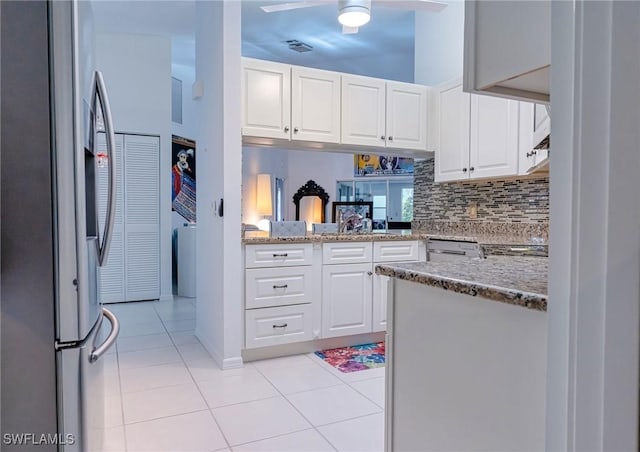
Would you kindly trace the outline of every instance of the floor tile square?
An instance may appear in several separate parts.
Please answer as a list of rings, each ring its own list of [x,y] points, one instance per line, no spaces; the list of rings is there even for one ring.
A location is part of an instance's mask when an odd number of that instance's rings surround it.
[[[254,361],[250,362],[259,370],[262,371],[264,370],[284,368],[300,366],[308,366],[315,363],[306,355],[292,355],[283,357]]]
[[[324,452],[336,450],[314,429],[309,429],[260,441],[234,446],[234,452],[238,451],[245,452],[259,451],[266,452]]]
[[[196,323],[195,318],[190,319],[182,320],[163,320],[163,324],[167,331],[172,332],[183,332],[187,331],[192,332],[195,330]]]
[[[182,357],[186,363],[189,363],[202,360],[212,359],[211,355],[208,352],[200,343],[195,344],[189,344],[181,345],[177,346],[179,352]]]
[[[176,346],[180,345],[197,344],[201,344],[193,332],[174,332],[170,334],[170,335],[173,342]]]
[[[196,382],[215,379],[221,376],[237,376],[249,374],[255,374],[259,371],[251,364],[247,363],[241,368],[221,370],[211,357],[207,359],[195,360],[187,363],[188,368],[193,377]]]
[[[121,373],[121,382],[122,394],[141,391],[168,386],[192,383],[192,379],[190,374],[183,362],[176,362],[178,363],[164,364],[153,366],[139,367],[123,369]]]
[[[133,452],[141,451],[166,452],[186,451],[193,452],[207,452],[226,448],[227,444],[210,411],[206,410],[197,412],[127,425],[126,432],[128,451]]]
[[[313,425],[317,426],[375,413],[381,412],[381,408],[345,384],[343,385],[292,394],[286,397]]]
[[[369,452],[384,452],[384,414],[379,413],[372,415],[358,418],[319,427],[318,429],[338,451]]]
[[[201,381],[197,383],[210,408],[214,408],[229,405],[274,397],[280,395],[264,376],[256,372],[256,373],[234,376],[224,376],[220,375],[210,380]]]
[[[171,386],[133,393],[123,394],[124,420],[125,424],[149,420],[208,409],[202,396],[194,384],[190,384]]]
[[[212,411],[221,429],[231,446],[278,436],[310,428],[309,424],[282,396],[268,399],[223,407],[214,409]]]
[[[166,331],[159,334],[144,335],[125,337],[119,337],[117,341],[118,347],[118,352],[120,353],[158,348],[163,348],[173,346],[173,343]]]
[[[376,378],[352,382],[348,384],[357,391],[382,408],[385,406],[385,380],[384,376],[379,378]]]
[[[104,427],[107,428],[115,427],[123,425],[123,417],[122,400],[120,394],[116,395],[112,395],[104,397]]]
[[[122,452],[126,450],[125,441],[125,435],[123,426],[116,426],[118,427],[105,428],[104,433],[102,447],[101,452]]]
[[[122,353],[119,353],[120,372],[124,369],[141,367],[172,363],[178,362],[182,362],[182,359],[178,353],[177,349],[173,346],[169,347],[142,350]]]
[[[276,388],[283,394],[289,394],[332,386],[344,384],[340,379],[311,362],[309,365],[304,365],[289,367],[269,367],[261,371]]]

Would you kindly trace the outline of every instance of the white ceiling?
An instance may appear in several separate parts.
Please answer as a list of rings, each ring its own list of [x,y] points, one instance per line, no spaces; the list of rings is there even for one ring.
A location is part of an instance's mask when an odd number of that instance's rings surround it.
[[[268,4],[281,3],[285,0],[242,0],[242,55],[251,57],[392,79],[408,81],[413,81],[414,27],[414,12],[373,5],[370,23],[360,28],[359,34],[343,35],[337,20],[337,0],[326,0],[326,5],[274,13],[265,13],[258,7]],[[173,45],[173,63],[195,66],[195,2],[191,0],[177,1],[131,1],[93,0],[97,32],[159,34],[171,36]],[[312,46],[314,51],[304,53],[293,52],[284,41],[292,39],[302,41]]]

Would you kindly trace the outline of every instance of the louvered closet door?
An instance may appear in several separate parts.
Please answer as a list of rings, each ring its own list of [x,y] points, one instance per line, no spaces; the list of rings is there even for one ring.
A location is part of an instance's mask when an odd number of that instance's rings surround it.
[[[125,296],[124,230],[123,215],[124,208],[123,185],[123,135],[116,133],[116,151],[115,156],[110,156],[111,160],[116,159],[116,212],[114,224],[114,231],[108,255],[107,264],[99,269],[99,296],[100,302],[106,303],[126,301]],[[106,216],[108,189],[108,166],[98,167],[96,171],[98,214],[101,238],[103,236]],[[99,133],[98,138],[98,152],[106,152],[106,142],[104,133]]]
[[[159,298],[160,287],[159,276],[159,153],[160,142],[158,137],[135,135],[125,135],[124,140],[125,151],[124,155],[125,165],[124,169],[126,194],[125,199],[125,262],[126,282],[125,291],[127,301],[154,299]]]

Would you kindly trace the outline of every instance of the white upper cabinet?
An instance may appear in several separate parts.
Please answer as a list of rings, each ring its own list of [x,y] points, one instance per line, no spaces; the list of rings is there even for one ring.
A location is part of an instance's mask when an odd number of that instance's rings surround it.
[[[550,127],[550,118],[545,106],[540,104],[523,103],[520,106],[520,128],[519,153],[518,174],[523,175],[541,171],[547,172],[549,168],[545,165],[548,161],[549,149],[534,149],[540,142],[549,135]]]
[[[482,178],[515,175],[518,171],[518,102],[516,101],[481,95],[471,95],[469,174],[469,178]]]
[[[528,101],[549,102],[549,80],[551,57],[551,0],[546,0],[505,2],[496,0],[465,1],[464,58],[464,87],[467,92],[482,92],[496,96]]]
[[[345,144],[371,146],[384,147],[386,142],[386,81],[369,77],[342,75],[342,125],[341,142]]]
[[[435,181],[439,182],[468,179],[470,136],[469,122],[470,118],[470,94],[462,92],[462,80],[457,80],[439,86],[434,91],[434,105],[433,124],[431,130],[434,136],[435,154]]]
[[[427,151],[427,122],[428,88],[424,86],[359,76],[342,75],[342,143],[347,144]]]
[[[340,121],[341,77],[339,73],[301,67],[293,66],[291,74],[292,85],[291,96],[292,104],[291,125],[292,139],[297,140],[331,143],[340,143]]]
[[[471,95],[462,91],[462,80],[456,80],[433,88],[433,109],[431,131],[435,148],[435,181],[440,182],[508,176],[518,175],[519,131],[519,102],[482,95]]]
[[[428,88],[424,86],[398,82],[386,82],[386,122],[387,146],[406,149],[427,150],[427,122]]]
[[[266,61],[243,58],[242,81],[242,135],[286,139],[290,139],[291,105],[290,95],[291,91],[291,70],[289,65]]]

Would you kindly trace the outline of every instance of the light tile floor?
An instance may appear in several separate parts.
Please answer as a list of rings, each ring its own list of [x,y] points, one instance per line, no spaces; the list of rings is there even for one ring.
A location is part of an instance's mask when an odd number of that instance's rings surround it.
[[[150,451],[190,452],[237,451],[351,451],[374,452],[383,450],[384,432],[384,368],[342,374],[312,354],[299,355],[247,363],[242,369],[221,371],[195,336],[195,303],[193,299],[176,298],[173,302],[145,302],[108,305],[121,321],[121,333],[116,345],[104,358],[105,372],[105,425],[107,429],[107,451],[127,452]]]

